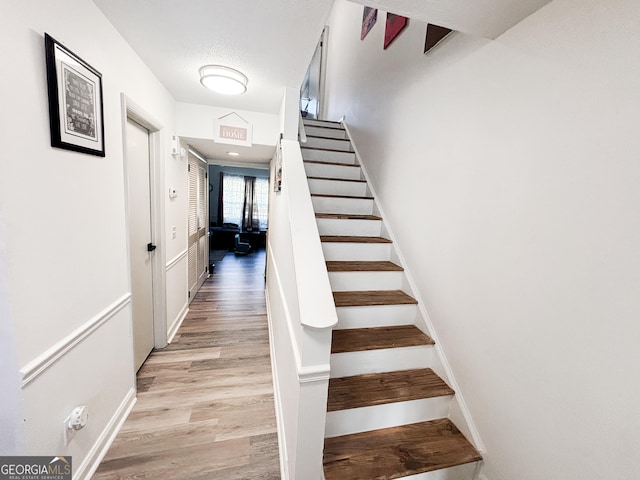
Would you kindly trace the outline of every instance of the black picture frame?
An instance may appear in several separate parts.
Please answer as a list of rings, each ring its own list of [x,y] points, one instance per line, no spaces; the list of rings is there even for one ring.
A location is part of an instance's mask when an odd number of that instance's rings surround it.
[[[102,74],[48,34],[45,32],[45,49],[50,121],[51,146],[97,156],[105,157]]]

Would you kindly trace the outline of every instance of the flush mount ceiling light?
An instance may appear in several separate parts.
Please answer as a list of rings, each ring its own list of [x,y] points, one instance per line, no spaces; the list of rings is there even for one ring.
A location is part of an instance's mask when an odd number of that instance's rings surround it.
[[[239,156],[240,154],[238,152],[230,151],[226,153],[230,156]]]
[[[209,65],[202,67],[199,71],[201,84],[214,92],[226,95],[238,95],[246,92],[248,80],[245,75],[238,71],[228,67],[217,65]]]

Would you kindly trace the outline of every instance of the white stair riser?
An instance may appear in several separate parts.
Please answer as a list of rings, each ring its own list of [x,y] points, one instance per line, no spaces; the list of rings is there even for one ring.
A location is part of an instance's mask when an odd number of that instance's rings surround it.
[[[361,170],[359,166],[340,165],[330,164],[313,163],[305,162],[304,166],[307,176],[312,176],[328,178],[360,179],[361,175]]]
[[[451,396],[437,397],[385,404],[338,411],[328,412],[326,418],[325,438],[333,437],[408,424],[434,420],[448,416]]]
[[[302,155],[304,160],[313,160],[318,161],[351,164],[355,164],[355,153],[347,152],[337,152],[324,150],[310,149],[304,148],[305,144],[301,144],[302,150],[301,148]]]
[[[332,139],[328,139],[320,137],[315,137],[307,136],[307,141],[303,144],[308,147],[315,147],[343,151],[352,151],[351,144],[349,140]]]
[[[323,180],[310,178],[308,181],[310,192],[314,194],[348,195],[353,196],[365,196],[367,193],[367,184],[364,182],[332,180]]]
[[[326,261],[383,261],[390,260],[391,248],[391,244],[387,243],[357,243],[335,242],[322,242],[322,248]]]
[[[312,196],[312,202],[316,213],[329,213],[352,214],[372,214],[373,210],[373,199],[359,198],[317,197],[319,196]]]
[[[431,367],[434,353],[434,346],[420,346],[371,350],[359,352],[350,352],[331,354],[330,363],[331,370],[330,377],[335,378],[371,373],[379,373]]]
[[[320,120],[311,118],[304,118],[302,123],[306,126],[320,126],[337,127],[341,127],[341,123],[324,120]]]
[[[315,126],[305,126],[305,134],[314,136],[327,137],[341,139],[346,139],[346,131],[342,129],[330,128]]]
[[[382,221],[378,220],[344,219],[317,218],[317,224],[320,235],[332,235],[355,236],[379,236],[381,232]]]
[[[402,289],[404,272],[400,271],[393,271],[389,272],[383,271],[367,272],[329,272],[329,278],[332,290],[333,292],[342,291],[373,290],[395,290]]]
[[[336,308],[338,319],[337,329],[361,328],[402,325],[411,325],[416,321],[417,313],[417,306],[414,304],[406,305],[363,306],[347,307],[340,307]]]
[[[478,477],[475,476],[476,472],[476,466],[478,462],[466,464],[447,468],[419,474],[403,477],[402,480],[474,480]]]

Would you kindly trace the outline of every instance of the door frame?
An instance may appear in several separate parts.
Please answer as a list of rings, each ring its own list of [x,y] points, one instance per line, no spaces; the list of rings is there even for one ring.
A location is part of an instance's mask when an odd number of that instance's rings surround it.
[[[125,188],[125,207],[127,250],[128,287],[131,292],[132,273],[131,268],[130,223],[127,145],[127,120],[132,120],[146,128],[149,133],[150,179],[149,178],[151,206],[151,242],[157,246],[151,262],[152,266],[153,322],[154,332],[154,348],[164,348],[167,344],[166,291],[166,272],[164,263],[165,253],[164,243],[165,221],[165,206],[160,192],[164,191],[163,183],[164,179],[163,143],[163,125],[144,109],[125,94],[121,93],[124,180]]]

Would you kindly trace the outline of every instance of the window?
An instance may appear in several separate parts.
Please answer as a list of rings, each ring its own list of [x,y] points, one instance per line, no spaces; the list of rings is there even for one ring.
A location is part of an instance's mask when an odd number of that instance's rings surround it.
[[[247,177],[225,173],[223,176],[223,186],[222,207],[223,222],[236,224],[244,230],[255,229],[256,220],[260,230],[266,230],[268,222],[268,207],[269,185],[268,178]],[[247,208],[252,212],[252,218],[243,219]],[[253,182],[253,188],[247,188],[247,182]],[[253,198],[247,198],[247,191]]]
[[[224,174],[223,181],[223,219],[224,223],[232,223],[241,226],[242,222],[244,201],[244,194],[245,190],[244,183],[244,177],[235,175]]]

